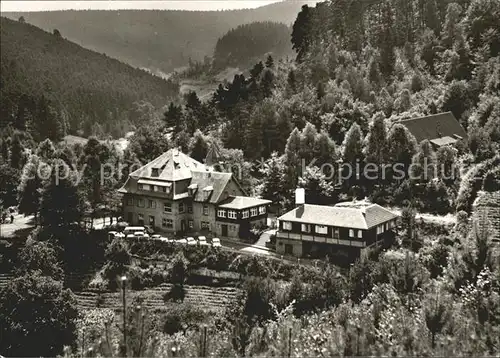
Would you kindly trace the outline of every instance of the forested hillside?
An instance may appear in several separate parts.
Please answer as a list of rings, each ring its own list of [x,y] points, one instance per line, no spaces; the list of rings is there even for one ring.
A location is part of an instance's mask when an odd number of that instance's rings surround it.
[[[64,37],[85,47],[108,55],[138,67],[159,70],[168,73],[178,67],[185,66],[190,58],[201,61],[205,56],[211,56],[218,38],[222,36],[228,31],[242,24],[260,21],[270,21],[291,24],[304,3],[314,3],[314,1],[295,1],[290,0],[254,9],[246,9],[227,11],[179,11],[135,10],[103,11],[64,11],[21,13],[2,13],[2,15],[16,20],[22,15],[27,22],[51,32],[57,28]]]
[[[36,139],[58,139],[66,133],[77,133],[84,136],[110,134],[120,137],[133,124],[137,124],[144,120],[144,110],[158,108],[178,95],[178,85],[137,69],[101,54],[86,49],[64,39],[56,32],[48,33],[32,25],[1,18],[1,105],[2,127],[10,124],[22,130],[28,128]]]
[[[269,53],[276,58],[280,58],[287,54],[291,54],[292,50],[290,40],[291,28],[283,24],[270,22],[257,22],[248,24],[241,25],[236,28],[229,31],[225,35],[218,39],[215,47],[213,59],[213,65],[215,69],[223,69],[227,67],[239,67],[248,66],[254,63],[256,59]]]
[[[435,1],[389,0],[372,2],[352,1],[318,3],[315,8],[304,6],[294,22],[291,39],[298,56],[294,62],[275,61],[271,58],[256,64],[248,76],[236,75],[232,82],[219,86],[210,103],[200,104],[194,93],[189,97],[185,107],[170,106],[164,120],[179,133],[179,138],[185,138],[200,129],[197,146],[203,148],[200,142],[219,141],[224,147],[241,151],[246,161],[267,160],[261,173],[254,172],[261,184],[261,194],[286,206],[291,202],[294,188],[300,184],[310,189],[312,202],[335,202],[338,197],[367,196],[382,204],[402,205],[412,199],[421,210],[447,212],[455,208],[469,210],[481,183],[471,188],[470,183],[493,169],[500,139],[500,62],[499,58],[500,2],[492,0],[480,0],[442,3]],[[398,121],[450,110],[467,131],[469,141],[455,149],[444,147],[436,150],[427,142],[419,143]],[[335,168],[336,176],[328,179],[323,165],[340,163],[348,165],[401,164],[404,169],[403,185],[389,173],[383,180],[369,181],[361,175],[339,183],[339,168]],[[436,174],[419,182],[409,180],[411,165],[425,160],[448,169],[467,171],[482,163],[481,171],[476,170],[463,182],[458,174],[451,179],[443,179],[443,173],[437,173],[438,181],[432,181]],[[302,159],[311,164],[307,169],[300,164]]]

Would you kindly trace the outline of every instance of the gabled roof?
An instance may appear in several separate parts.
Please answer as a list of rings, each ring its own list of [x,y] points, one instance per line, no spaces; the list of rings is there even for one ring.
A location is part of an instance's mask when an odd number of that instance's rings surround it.
[[[191,181],[191,185],[196,184],[198,189],[194,195],[193,200],[203,202],[216,203],[218,202],[226,187],[230,181],[232,177],[232,173],[226,173],[203,170],[204,171],[194,171],[194,169],[191,173],[192,177]],[[204,189],[211,188],[212,189],[208,200],[205,200],[204,193]]]
[[[191,178],[191,170],[202,170],[206,167],[201,163],[183,153],[177,149],[171,149],[129,175],[135,178],[171,181],[177,181]],[[153,175],[154,170],[158,170],[158,175]]]
[[[328,206],[306,204],[292,210],[278,218],[278,220],[321,225],[339,227],[367,230],[381,224],[399,217],[390,211],[376,204],[372,204],[363,206],[352,207],[346,206]]]
[[[466,132],[454,116],[452,112],[446,112],[438,114],[422,117],[405,120],[397,122],[404,125],[413,135],[419,143],[425,139],[432,140],[445,137],[456,138],[456,136],[463,138],[467,138]]]
[[[262,199],[250,197],[240,196],[232,196],[221,202],[218,206],[221,208],[240,210],[258,206],[271,204],[272,202],[269,200]]]

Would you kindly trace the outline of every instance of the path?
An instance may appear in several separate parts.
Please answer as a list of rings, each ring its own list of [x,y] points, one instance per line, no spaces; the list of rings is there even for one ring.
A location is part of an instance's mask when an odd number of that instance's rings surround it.
[[[442,215],[437,215],[426,213],[418,213],[417,211],[416,215],[416,219],[421,219],[427,222],[431,222],[446,225],[452,225],[456,223],[456,216],[452,214]],[[403,209],[399,208],[390,208],[386,208],[396,214],[401,215]]]
[[[0,238],[14,238],[16,237],[21,238],[26,238],[34,227],[34,216],[25,216],[21,214],[14,214],[14,222],[10,224],[10,214],[7,218],[7,223],[0,224]]]

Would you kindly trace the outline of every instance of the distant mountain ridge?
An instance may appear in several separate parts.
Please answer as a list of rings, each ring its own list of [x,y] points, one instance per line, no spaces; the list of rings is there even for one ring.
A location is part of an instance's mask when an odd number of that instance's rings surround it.
[[[34,131],[34,137],[57,139],[66,133],[78,134],[82,136],[111,134],[119,138],[133,126],[143,124],[155,108],[159,108],[178,96],[179,88],[177,84],[152,75],[145,71],[137,69],[119,61],[82,47],[65,39],[56,33],[48,33],[32,25],[15,21],[2,17],[0,21],[1,39],[1,62],[0,113],[2,120],[2,127],[10,124],[20,129],[27,128]]]
[[[255,22],[270,21],[283,23],[289,25],[293,23],[302,5],[306,3],[314,3],[314,1],[300,0],[289,0],[257,8],[225,11],[188,11],[166,10],[113,10],[105,11],[97,10],[37,12],[2,13],[2,16],[17,20],[21,15],[29,23],[51,32],[55,29],[59,30],[63,37],[82,46],[128,63],[134,66],[168,73],[178,67],[185,66],[189,59],[202,60],[204,56],[211,56],[218,39],[230,30],[240,25]]]

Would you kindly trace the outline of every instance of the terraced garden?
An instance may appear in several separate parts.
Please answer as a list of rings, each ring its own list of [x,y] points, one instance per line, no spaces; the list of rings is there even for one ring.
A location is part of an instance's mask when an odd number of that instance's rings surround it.
[[[195,286],[185,285],[186,294],[184,302],[208,312],[224,310],[235,300],[240,292],[239,288],[226,286],[222,287]],[[109,308],[117,311],[122,309],[122,295],[121,291],[115,292],[105,292],[94,290],[86,290],[79,292],[74,292],[78,302],[79,309],[102,308]],[[163,298],[164,294],[168,292],[172,286],[171,284],[163,284],[154,288],[138,291],[127,290],[127,298],[129,302],[135,298],[140,298],[142,301],[141,305],[146,309],[150,311],[166,311],[171,303],[165,303]]]
[[[473,207],[473,217],[479,225],[484,226],[489,228],[490,233],[495,241],[500,241],[500,190],[495,192],[480,192],[477,199],[475,201]]]

